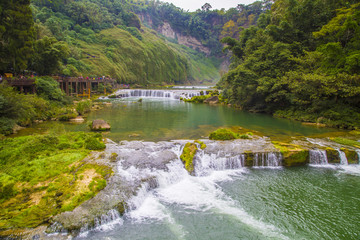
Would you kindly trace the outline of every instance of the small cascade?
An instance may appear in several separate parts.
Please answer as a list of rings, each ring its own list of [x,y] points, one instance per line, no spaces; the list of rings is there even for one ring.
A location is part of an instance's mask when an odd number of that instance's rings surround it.
[[[348,165],[348,160],[345,153],[343,151],[339,150],[337,150],[339,154],[340,160],[340,164],[343,165]]]
[[[277,153],[271,152],[269,153],[255,153],[254,156],[254,162],[253,166],[256,167],[277,167],[281,166],[282,157],[281,153]]]
[[[235,169],[239,169],[245,166],[245,156],[246,155],[242,154],[235,156],[227,156],[219,157],[222,155],[220,152],[217,154],[207,154],[203,151],[200,151],[197,155],[195,161],[195,175],[198,176],[203,176],[209,174],[209,172],[214,171],[218,171]]]
[[[141,89],[137,89],[133,90],[120,90],[114,94],[119,98],[128,98],[132,97],[145,98],[158,98],[175,99],[177,100],[181,98],[187,99],[191,98],[195,96],[199,96],[201,95],[200,90],[161,90]]]
[[[85,238],[86,238],[90,231],[108,231],[112,229],[117,225],[121,225],[123,224],[123,220],[118,211],[114,209],[107,211],[107,214],[103,214],[101,217],[97,218],[94,219],[94,226],[89,228],[88,224],[84,225],[80,230],[80,232],[79,236]]]
[[[358,162],[360,166],[360,150],[356,150],[356,152],[358,156]]]
[[[174,98],[174,96],[173,92],[168,91],[156,90],[130,90],[129,96],[132,97],[140,97],[157,98]]]
[[[309,150],[309,152],[310,164],[319,165],[327,165],[328,163],[327,155],[325,150]]]

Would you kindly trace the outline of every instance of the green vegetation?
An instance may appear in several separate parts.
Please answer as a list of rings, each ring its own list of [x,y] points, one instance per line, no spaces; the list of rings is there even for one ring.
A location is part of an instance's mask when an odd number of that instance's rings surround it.
[[[22,126],[28,126],[36,120],[47,120],[56,117],[66,115],[73,111],[64,104],[69,104],[70,100],[65,96],[57,86],[57,82],[56,82],[50,78],[37,78],[36,83],[36,88],[37,86],[39,96],[35,95],[27,95],[19,93],[5,83],[0,83],[0,124],[0,134],[8,135],[12,133],[15,124]]]
[[[200,149],[203,150],[207,147],[205,143],[199,140],[196,140],[195,143],[198,143],[200,145]]]
[[[185,168],[192,176],[194,173],[194,167],[193,160],[198,149],[195,143],[189,143],[191,142],[187,143],[186,144],[180,157],[185,166]]]
[[[331,138],[331,140],[337,143],[344,145],[355,147],[360,149],[360,142],[354,140],[343,138],[338,137],[336,138]]]
[[[79,115],[85,115],[83,114],[87,113],[91,111],[92,102],[89,100],[84,100],[86,101],[81,101],[76,104],[76,110]]]
[[[359,55],[360,45],[358,44],[360,24],[360,6],[358,1],[335,1],[329,0],[301,1],[277,0],[270,10],[259,17],[256,27],[251,27],[242,31],[238,39],[227,37],[222,40],[233,54],[233,59],[230,71],[223,77],[219,86],[223,88],[223,97],[228,99],[229,103],[246,110],[270,113],[276,116],[311,122],[326,124],[327,126],[352,129],[360,128],[360,96]]]
[[[209,139],[214,140],[226,140],[243,139],[250,139],[252,135],[253,134],[242,134],[236,133],[228,129],[220,128],[211,133],[210,132]]]
[[[275,148],[279,149],[283,157],[283,165],[287,167],[299,166],[303,166],[309,163],[309,152],[307,149],[303,149],[300,145],[293,144],[274,141],[272,142]]]
[[[101,143],[101,135],[90,133],[68,133],[60,135],[49,134],[45,135],[38,135],[14,138],[8,138],[0,142],[0,163],[1,167],[0,176],[0,229],[34,227],[47,222],[50,217],[61,212],[71,210],[86,200],[94,196],[107,185],[105,179],[113,173],[109,167],[91,164],[83,160],[90,152],[88,144],[89,140]]]

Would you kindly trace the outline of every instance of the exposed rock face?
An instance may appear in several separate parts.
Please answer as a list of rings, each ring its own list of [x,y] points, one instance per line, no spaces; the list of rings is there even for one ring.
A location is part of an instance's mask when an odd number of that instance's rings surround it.
[[[203,46],[200,41],[195,38],[190,36],[186,36],[179,34],[177,34],[178,43],[192,48],[199,51],[203,52],[208,55],[210,54],[210,49],[207,49],[209,48]]]
[[[107,131],[111,129],[111,126],[105,121],[101,119],[97,119],[92,122],[91,130],[96,131]]]
[[[210,49],[207,49],[209,48],[203,46],[201,42],[195,38],[191,36],[187,36],[182,34],[175,31],[168,22],[166,22],[156,30],[158,31],[158,32],[168,38],[174,39],[178,39],[177,40],[179,44],[187,46],[194,49],[205,53],[206,54],[210,54]]]
[[[70,118],[70,122],[79,123],[83,123],[85,121],[83,117],[79,116],[78,117],[71,119]]]
[[[217,96],[213,96],[209,98],[204,101],[204,103],[212,104],[216,104],[219,103],[219,97]]]
[[[174,30],[171,27],[169,23],[165,22],[162,27],[161,27],[158,29],[161,34],[169,38],[175,39],[176,38],[176,34]]]

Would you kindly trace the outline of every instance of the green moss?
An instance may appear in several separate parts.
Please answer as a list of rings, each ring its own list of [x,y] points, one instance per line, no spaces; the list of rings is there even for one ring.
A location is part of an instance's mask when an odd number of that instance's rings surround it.
[[[222,128],[215,130],[214,132],[210,133],[209,139],[214,140],[232,140],[237,138],[237,137],[236,133],[235,133],[230,130]]]
[[[302,166],[303,166],[309,163],[309,151],[307,150],[291,150],[289,151],[283,151],[281,152],[283,156],[283,165],[287,167]]]
[[[197,151],[198,150],[196,144],[194,143],[187,143],[184,148],[182,153],[180,157],[185,166],[185,168],[191,175],[194,173],[194,169],[193,158],[194,158]]]
[[[359,164],[359,160],[360,161],[358,153],[355,151],[347,149],[341,149],[346,155],[349,164]]]
[[[237,133],[231,130],[223,128],[220,128],[211,133],[210,132],[209,139],[214,140],[224,140],[243,139],[251,139],[252,134],[242,134],[239,132],[237,132]],[[242,128],[239,129],[242,130]]]
[[[331,163],[339,164],[341,161],[339,154],[340,153],[336,150],[332,148],[328,148],[330,147],[326,148],[326,151],[328,162]]]
[[[300,146],[295,144],[285,143],[276,141],[272,141],[274,147],[278,149],[281,153],[283,157],[283,165],[287,167],[299,166],[303,166],[309,163],[309,151],[305,149],[304,149]]]
[[[343,138],[338,137],[336,138],[331,138],[331,140],[335,142],[340,144],[354,147],[359,148],[360,148],[360,142],[354,140]]]
[[[50,217],[64,211],[71,210],[88,199],[94,196],[102,189],[106,186],[106,179],[113,173],[110,167],[91,164],[87,164],[82,160],[91,152],[85,148],[87,139],[91,138],[99,140],[102,135],[91,133],[66,133],[58,136],[52,135],[38,135],[6,139],[0,142],[0,162],[1,166],[0,175],[0,222],[0,229],[13,228],[21,228],[36,227],[48,221]],[[90,185],[84,177],[90,177],[83,172],[90,169],[93,174]]]
[[[207,147],[206,144],[203,144],[205,143],[199,140],[197,140],[194,142],[200,144],[200,148],[203,150]]]
[[[245,153],[244,151],[245,159],[245,166],[248,167],[252,167],[254,164],[254,158],[255,154],[253,152],[247,151]]]

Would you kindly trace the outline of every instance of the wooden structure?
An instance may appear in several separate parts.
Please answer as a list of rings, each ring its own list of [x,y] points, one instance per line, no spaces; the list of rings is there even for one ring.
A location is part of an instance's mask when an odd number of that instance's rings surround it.
[[[109,78],[94,78],[72,77],[64,77],[54,76],[53,78],[60,84],[60,88],[69,96],[74,95],[81,96],[85,96],[89,97],[93,89],[97,89],[100,83],[105,85],[110,84],[115,88],[116,80]],[[17,88],[20,92],[29,93],[35,93],[36,89],[35,88],[35,78],[20,77],[22,78],[4,78],[4,80],[8,82],[9,85]]]

